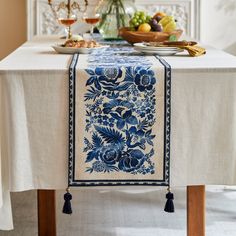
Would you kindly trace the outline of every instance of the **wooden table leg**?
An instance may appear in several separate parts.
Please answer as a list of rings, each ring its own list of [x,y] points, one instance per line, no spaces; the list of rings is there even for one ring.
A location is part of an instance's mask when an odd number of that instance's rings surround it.
[[[205,236],[205,185],[200,185],[198,186],[187,186],[187,236]]]
[[[38,235],[41,236],[56,236],[56,213],[55,190],[38,190]]]

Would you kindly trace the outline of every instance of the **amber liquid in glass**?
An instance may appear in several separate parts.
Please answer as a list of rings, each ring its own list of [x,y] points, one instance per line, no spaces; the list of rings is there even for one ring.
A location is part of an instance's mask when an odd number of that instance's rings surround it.
[[[60,24],[62,24],[68,27],[69,26],[76,22],[78,20],[75,18],[59,18],[58,20]]]
[[[85,17],[84,19],[86,23],[91,24],[95,24],[99,22],[100,20],[101,19],[97,17],[93,18],[89,18]]]

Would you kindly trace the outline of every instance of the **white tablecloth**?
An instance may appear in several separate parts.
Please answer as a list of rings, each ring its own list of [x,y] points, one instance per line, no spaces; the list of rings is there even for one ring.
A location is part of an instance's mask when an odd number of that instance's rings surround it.
[[[0,167],[0,229],[9,229],[13,228],[10,200],[9,195],[10,191],[21,191],[31,189],[65,189],[67,184],[68,132],[68,67],[71,55],[56,54],[50,46],[55,42],[55,38],[36,38],[32,42],[28,42],[14,52],[0,63],[0,98],[1,102],[0,112],[1,118]],[[198,184],[217,184],[236,185],[236,179],[236,58],[230,55],[212,48],[207,48],[207,55],[195,58],[188,57],[185,53],[175,56],[164,58],[172,67],[172,119],[171,124],[172,128],[171,135],[171,186],[182,186]]]

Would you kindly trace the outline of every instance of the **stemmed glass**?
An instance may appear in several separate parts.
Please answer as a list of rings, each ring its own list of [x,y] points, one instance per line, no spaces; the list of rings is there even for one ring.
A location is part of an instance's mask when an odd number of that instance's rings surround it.
[[[77,16],[72,14],[73,15],[70,15],[66,17],[60,17],[58,18],[58,22],[66,27],[67,33],[67,37],[69,40],[72,36],[71,29],[71,25],[75,23],[77,20]]]
[[[84,0],[83,7],[80,6],[82,6],[82,2],[78,3],[77,0],[62,0],[61,2],[58,0],[59,1],[48,0],[48,3],[50,7],[55,18],[61,24],[66,27],[67,33],[67,38],[70,39],[72,35],[71,30],[71,25],[75,23],[77,20],[78,11],[79,12],[86,12],[88,5],[88,0]]]
[[[100,14],[94,11],[90,11],[92,12],[85,12],[83,16],[83,19],[86,23],[91,25],[90,30],[90,37],[93,38],[93,36],[94,26],[99,22],[101,18],[100,19]]]

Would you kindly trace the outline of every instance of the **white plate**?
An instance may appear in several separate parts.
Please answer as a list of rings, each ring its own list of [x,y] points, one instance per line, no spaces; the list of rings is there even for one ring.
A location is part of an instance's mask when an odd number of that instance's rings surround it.
[[[109,47],[109,45],[101,45],[100,47],[90,48],[76,48],[68,47],[64,47],[60,45],[54,45],[52,46],[55,51],[62,54],[72,54],[77,53],[86,54],[90,53],[95,50],[99,50],[100,49]]]
[[[136,47],[135,46],[135,50],[136,50],[143,53],[148,54],[154,54],[162,56],[170,56],[175,55],[175,54],[183,51],[183,49],[178,49],[178,48],[174,50],[157,50],[159,49],[151,50],[147,50],[142,48]]]
[[[172,50],[174,51],[180,49],[176,47],[163,47],[165,46],[161,47],[149,46],[144,43],[136,43],[134,44],[133,44],[135,48],[136,50],[136,48],[139,49],[145,50],[148,51],[146,50],[156,51],[154,50],[163,51],[168,51]]]

